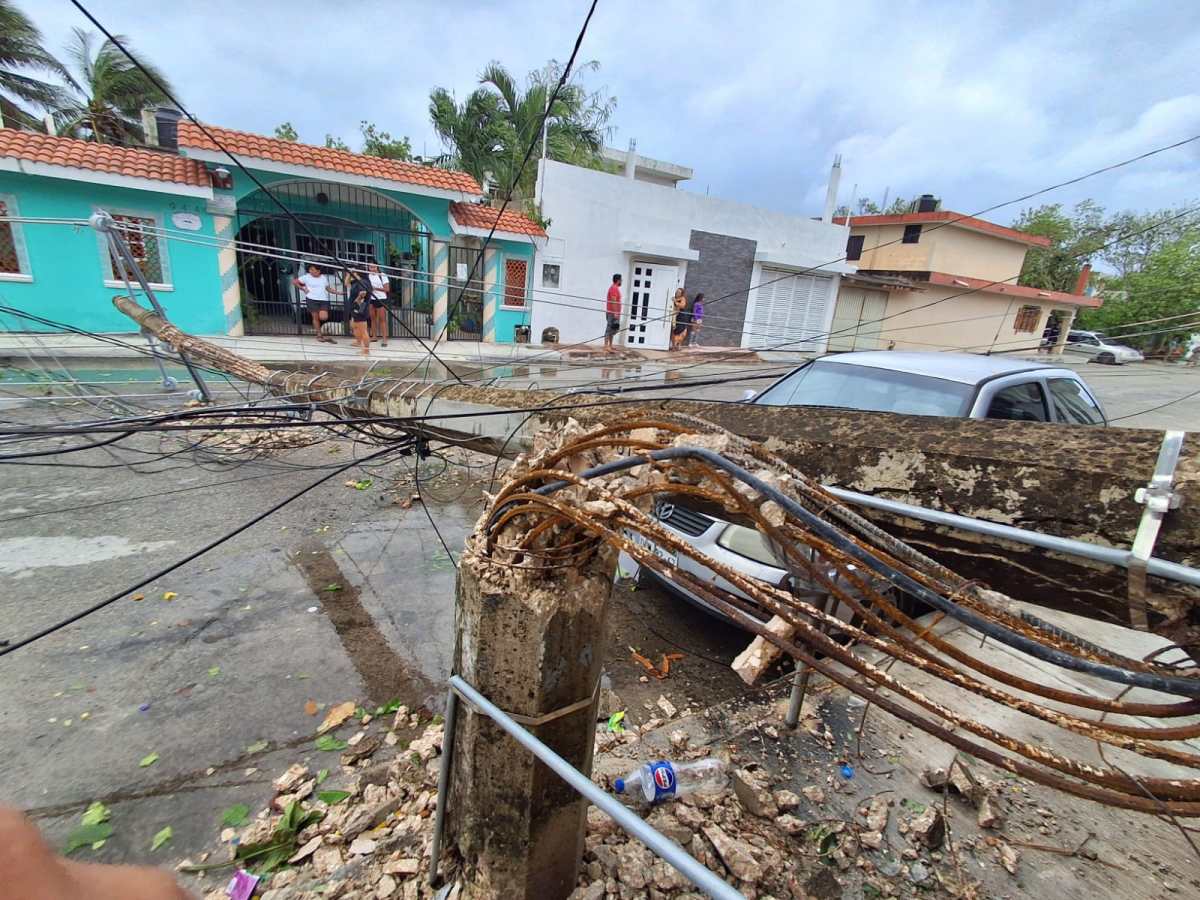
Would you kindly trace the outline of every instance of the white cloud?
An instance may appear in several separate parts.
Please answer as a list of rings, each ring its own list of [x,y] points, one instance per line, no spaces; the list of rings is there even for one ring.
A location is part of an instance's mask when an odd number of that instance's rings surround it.
[[[868,0],[819,4],[766,0],[756,4],[601,0],[580,55],[603,63],[589,83],[606,86],[619,98],[614,145],[636,136],[640,152],[694,167],[691,189],[806,215],[819,211],[830,160],[836,151],[844,155],[843,199],[856,183],[861,195],[936,193],[956,210],[976,210],[1200,131],[1200,95],[1190,92],[1200,48],[1200,8],[1170,0],[1121,0],[1084,6],[1019,0],[1003,4]],[[487,61],[498,58],[518,75],[569,53],[587,4],[534,2],[415,4],[260,0],[249,23],[243,5],[217,0],[201,5],[108,0],[94,10],[111,29],[129,34],[138,50],[168,73],[193,111],[211,122],[265,133],[289,119],[306,140],[319,143],[329,131],[354,143],[361,118],[411,138],[416,152],[440,149],[427,120],[428,89],[439,84],[464,97]],[[1108,205],[1147,208],[1175,205],[1200,194],[1195,144],[1033,201],[1072,203],[1089,195]],[[62,44],[71,25],[87,25],[69,5],[16,0],[37,19],[53,45]],[[992,215],[1002,222],[1019,211],[1015,206]]]

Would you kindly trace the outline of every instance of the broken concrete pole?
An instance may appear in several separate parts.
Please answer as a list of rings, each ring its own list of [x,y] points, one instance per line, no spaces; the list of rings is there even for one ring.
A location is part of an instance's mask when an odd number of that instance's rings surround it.
[[[454,671],[585,775],[590,775],[606,611],[615,565],[614,553],[603,547],[578,569],[536,569],[504,566],[488,557],[483,538],[474,536],[460,562],[457,596]],[[456,845],[465,868],[464,897],[502,897],[554,900],[567,897],[574,889],[583,852],[587,804],[565,782],[486,718],[462,705],[456,722],[451,792],[448,809],[449,841]],[[572,712],[551,718],[554,713],[584,702]]]

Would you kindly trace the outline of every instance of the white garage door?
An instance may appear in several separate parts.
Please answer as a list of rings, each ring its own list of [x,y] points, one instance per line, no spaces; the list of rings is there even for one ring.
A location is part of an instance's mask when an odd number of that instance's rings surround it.
[[[748,309],[743,347],[762,349],[779,346],[780,350],[820,352],[824,350],[831,297],[832,278],[828,276],[790,274],[786,271],[763,268],[752,309]]]

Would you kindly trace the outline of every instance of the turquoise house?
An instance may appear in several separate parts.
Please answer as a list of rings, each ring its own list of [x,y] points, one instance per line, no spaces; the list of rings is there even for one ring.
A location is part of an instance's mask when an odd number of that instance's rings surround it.
[[[0,128],[0,304],[87,331],[130,331],[129,323],[111,306],[112,294],[124,290],[96,233],[82,223],[98,208],[114,214],[172,321],[195,334],[303,334],[312,332],[291,278],[310,260],[326,265],[333,299],[332,320],[344,326],[345,312],[333,259],[378,265],[391,281],[391,335],[499,342],[513,342],[518,327],[529,323],[534,250],[546,241],[545,231],[525,216],[484,206],[480,186],[465,173],[294,143],[216,127],[198,128],[185,122],[164,130],[156,148],[122,148]],[[55,330],[52,326],[0,314],[0,330]],[[221,146],[234,153],[250,174],[231,163]],[[483,241],[494,225],[496,230],[485,252]]]

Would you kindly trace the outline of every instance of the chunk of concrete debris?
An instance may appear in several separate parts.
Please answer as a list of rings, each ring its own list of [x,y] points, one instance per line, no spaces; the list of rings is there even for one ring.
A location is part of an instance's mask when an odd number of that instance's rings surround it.
[[[732,782],[735,794],[744,809],[753,815],[763,818],[774,819],[779,813],[779,808],[769,790],[769,784],[762,770],[743,768],[734,771]]]
[[[909,823],[910,835],[929,849],[936,849],[942,845],[945,835],[945,822],[940,810],[930,805],[918,816]]]
[[[763,875],[762,865],[753,857],[750,845],[740,840],[731,837],[715,824],[704,826],[703,832],[712,844],[721,860],[735,877],[750,884],[756,883]]]
[[[949,783],[949,774],[947,770],[943,768],[929,767],[924,770],[920,777],[921,783],[932,790],[940,792],[944,790]]]
[[[878,850],[882,846],[883,840],[883,835],[881,831],[867,831],[859,834],[859,841],[863,847],[874,850]]]
[[[872,799],[868,807],[866,817],[866,827],[868,831],[881,832],[886,831],[889,815],[889,808],[887,799],[881,796],[877,796]]]
[[[807,825],[803,820],[789,813],[785,813],[775,818],[775,823],[778,828],[786,834],[791,835],[801,834],[806,829]]]
[[[407,706],[400,706],[395,713],[392,725],[390,730],[400,730],[406,728],[410,714]]]
[[[418,754],[423,763],[440,754],[443,738],[441,727],[435,727],[426,730],[422,736],[412,741],[409,746],[409,751]]]
[[[313,864],[314,872],[318,878],[325,878],[342,866],[344,861],[341,850],[336,846],[325,845],[318,848],[313,855]]]
[[[330,708],[317,731],[318,736],[336,728],[346,721],[353,714],[357,704],[351,700]]]
[[[826,798],[824,790],[820,787],[815,785],[809,785],[801,788],[801,793],[812,803],[816,805],[820,805],[824,803]]]
[[[419,871],[420,861],[415,858],[399,858],[401,859],[390,860],[384,864],[382,870],[385,875],[407,877],[415,874]]]
[[[360,836],[352,841],[348,849],[351,855],[368,855],[374,852],[377,847],[377,842],[372,839]]]
[[[746,649],[735,658],[731,667],[746,684],[753,684],[782,654],[782,650],[762,636],[756,636]],[[794,634],[795,628],[779,616],[773,616],[766,625],[766,629],[783,640],[789,640]]]
[[[682,751],[686,749],[690,739],[688,734],[681,730],[676,730],[670,733],[670,743],[673,749],[677,751]]]
[[[773,796],[776,804],[781,812],[788,812],[798,807],[801,802],[801,797],[795,793],[789,790],[784,789],[774,792]]]
[[[998,849],[1001,864],[1010,875],[1016,876],[1020,857],[1018,851],[1006,842],[1000,842]]]
[[[656,703],[657,706],[668,720],[672,718],[677,714],[677,709],[673,703],[664,695],[660,695]]]
[[[644,846],[637,842],[631,841],[617,847],[617,879],[624,886],[635,892],[644,890],[648,886],[653,864],[653,856]]]
[[[293,865],[302,861],[315,852],[318,848],[322,846],[323,840],[322,836],[318,835],[310,840],[288,859],[288,863]]]
[[[284,773],[272,783],[276,793],[289,793],[308,776],[309,771],[308,767],[301,764],[293,764]]]
[[[985,794],[980,801],[977,814],[977,823],[981,829],[999,829],[1003,823],[1003,817],[998,807],[998,802]]]
[[[820,900],[835,900],[842,896],[842,886],[829,868],[821,867],[804,884],[805,895]]]
[[[398,888],[398,884],[392,876],[384,874],[376,885],[375,896],[378,900],[385,900],[393,895]]]
[[[382,735],[373,735],[362,740],[355,745],[347,748],[341,755],[341,765],[352,765],[361,759],[370,758],[382,745]]]

